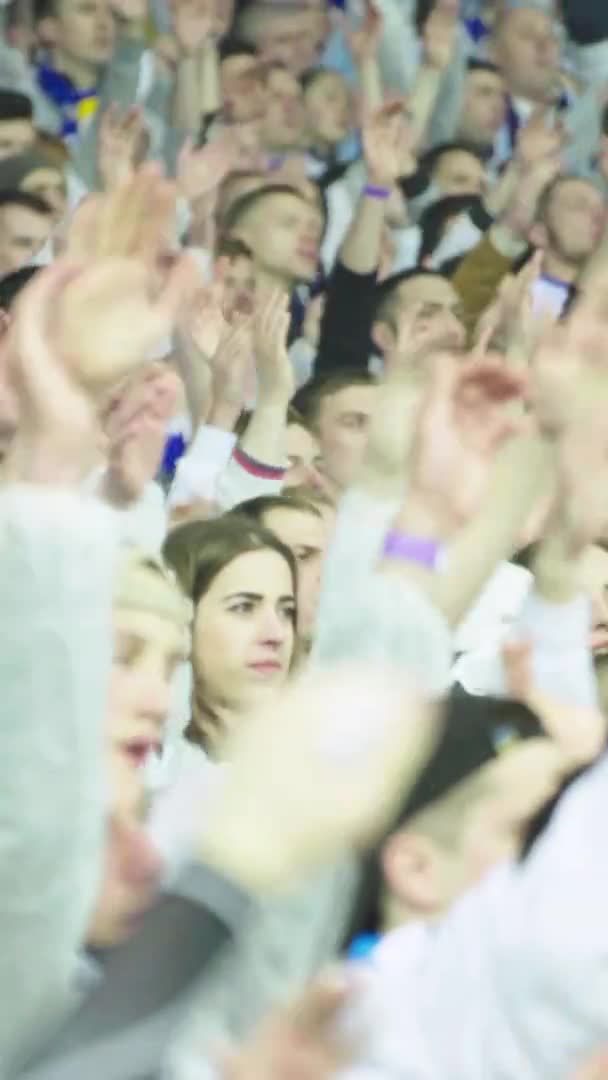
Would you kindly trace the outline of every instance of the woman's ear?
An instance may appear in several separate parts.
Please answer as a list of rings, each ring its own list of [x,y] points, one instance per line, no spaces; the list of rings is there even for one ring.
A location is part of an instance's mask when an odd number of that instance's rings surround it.
[[[383,850],[382,863],[385,883],[391,897],[397,904],[406,908],[411,912],[426,918],[435,914],[442,908],[441,879],[438,849],[430,839],[413,831],[404,829],[390,837]]]

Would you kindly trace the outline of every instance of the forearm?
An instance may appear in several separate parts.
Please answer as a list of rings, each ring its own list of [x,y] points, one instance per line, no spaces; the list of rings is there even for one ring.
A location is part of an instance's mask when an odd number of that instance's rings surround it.
[[[286,459],[286,438],[288,398],[278,396],[274,398],[270,397],[266,399],[260,397],[244,434],[240,440],[240,446],[247,456],[261,463],[276,468],[284,468]]]
[[[326,306],[322,317],[319,346],[315,366],[315,375],[322,376],[345,368],[368,370],[376,284],[376,269],[367,274],[353,273],[341,263],[337,263],[328,287]]]
[[[411,116],[413,144],[416,149],[423,149],[438,98],[441,86],[442,75],[439,70],[428,65],[423,64],[418,71],[415,82],[408,100],[408,108]]]
[[[356,487],[372,497],[379,499],[402,499],[406,484],[408,455],[415,432],[420,393],[416,387],[401,379],[388,377],[378,392],[376,409],[372,423],[368,445],[361,472],[357,480]]]
[[[377,270],[380,260],[382,236],[385,216],[385,200],[368,195],[363,192],[354,217],[340,251],[340,260],[349,271],[361,275],[373,273]],[[374,179],[370,177],[370,184],[374,186]]]
[[[199,101],[202,117],[211,117],[218,113],[222,106],[219,53],[215,43],[212,41],[203,45],[198,58],[200,96]]]
[[[445,569],[430,579],[429,589],[431,597],[453,627],[458,625],[472,606],[484,585],[500,561],[511,557],[517,545],[518,538],[527,518],[553,479],[554,462],[552,446],[539,437],[522,437],[512,439],[499,454],[490,481],[488,493],[481,508],[447,548]]]
[[[488,213],[495,219],[500,218],[507,210],[509,205],[512,201],[521,178],[521,171],[516,161],[511,161],[484,199],[484,205]]]
[[[373,110],[378,108],[382,105],[384,98],[384,93],[383,82],[379,64],[376,57],[371,57],[363,60],[359,67],[359,77],[360,91],[363,104],[369,110]]]
[[[197,57],[193,55],[184,55],[179,62],[176,76],[172,107],[172,121],[175,126],[193,136],[198,134],[202,112],[201,107],[201,88],[199,78],[199,67]]]

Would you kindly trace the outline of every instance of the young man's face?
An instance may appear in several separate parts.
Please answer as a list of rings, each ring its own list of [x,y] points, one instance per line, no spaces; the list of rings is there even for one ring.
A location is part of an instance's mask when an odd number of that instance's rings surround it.
[[[47,242],[51,232],[53,220],[51,215],[37,213],[28,208],[15,204],[0,208],[0,278],[28,264]]]
[[[549,738],[538,738],[518,745],[479,771],[484,774],[483,790],[473,797],[457,824],[457,835],[453,836],[450,822],[450,843],[440,842],[422,828],[417,832],[416,820],[388,840],[385,850],[385,882],[392,897],[394,910],[404,912],[404,919],[414,917],[432,920],[439,918],[467,890],[475,885],[498,863],[518,857],[528,826],[555,794],[563,776],[557,764],[561,757]],[[437,802],[436,813],[441,814],[441,803]]]
[[[325,475],[337,491],[343,490],[351,484],[360,468],[369,438],[369,430],[378,389],[373,385],[352,385],[325,397],[321,401],[318,424]]]
[[[302,485],[320,491],[325,490],[324,467],[319,441],[307,428],[298,423],[289,423],[287,429],[286,435],[288,467],[284,480],[284,488],[288,489]]]
[[[26,119],[17,119],[13,120],[0,120],[0,161],[19,155],[33,145],[35,138],[33,121]]]
[[[298,631],[305,640],[310,639],[314,628],[321,584],[321,572],[328,536],[328,524],[324,518],[319,515],[285,507],[272,509],[265,515],[263,524],[275,534],[292,552],[298,566]]]
[[[466,151],[460,150],[453,150],[442,154],[433,174],[433,179],[443,196],[472,194],[479,195],[484,191],[486,182],[486,175],[484,166],[476,156]]]
[[[298,148],[302,145],[304,122],[303,96],[299,82],[292,73],[281,67],[270,68],[267,79],[267,99],[265,116],[263,126],[263,134],[265,145],[277,150]]]
[[[329,71],[317,77],[309,88],[305,91],[304,98],[308,130],[314,145],[318,143],[329,148],[337,145],[347,137],[353,121],[351,94],[347,83],[338,73]]]
[[[266,97],[263,66],[255,55],[243,54],[228,57],[222,62],[220,72],[223,106],[226,119],[232,123],[247,123],[261,120],[264,114]]]
[[[112,57],[115,44],[115,26],[109,0],[57,0],[56,13],[54,17],[44,21],[43,31],[45,37],[58,52],[75,61],[96,67],[106,65]]]
[[[605,204],[603,198],[593,185],[584,180],[572,178],[561,182],[554,191],[546,211],[544,226],[546,232],[545,247],[553,249],[554,254],[572,264],[583,265],[595,250],[599,242],[605,217]]]
[[[486,70],[474,70],[467,73],[459,133],[460,137],[480,146],[491,146],[506,117],[506,88],[503,76],[499,73]]]
[[[380,319],[374,324],[373,335],[375,343],[385,352],[393,346],[399,318],[414,306],[418,309],[416,320],[416,329],[422,331],[432,328],[437,350],[459,351],[464,347],[466,335],[462,320],[463,306],[459,295],[449,280],[442,275],[430,274],[420,274],[412,277],[397,286],[395,300],[390,321]]]
[[[508,12],[500,21],[494,45],[496,61],[504,73],[510,93],[515,96],[541,103],[549,103],[556,98],[559,86],[559,72],[560,50],[552,18],[545,13],[531,8],[522,7]]]
[[[239,231],[253,253],[256,264],[269,275],[291,287],[297,283],[312,281],[317,271],[322,227],[320,211],[299,196],[286,193],[278,193],[267,197],[254,207]]]

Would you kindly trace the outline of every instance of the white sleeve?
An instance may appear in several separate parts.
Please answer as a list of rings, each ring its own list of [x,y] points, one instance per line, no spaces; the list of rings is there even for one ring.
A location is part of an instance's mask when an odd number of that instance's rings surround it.
[[[608,848],[605,841],[605,824],[608,811],[608,762],[606,758],[566,793],[553,821],[524,864],[497,871],[481,887],[469,893],[427,937],[414,962],[401,970],[399,1022],[374,1032],[360,1063],[372,1072],[346,1071],[342,1080],[398,1076],[404,1080],[514,1080],[566,1080],[608,1041]],[[387,1008],[396,986],[387,983],[384,989]],[[377,1002],[382,1001],[382,986],[376,985]]]
[[[198,430],[186,453],[177,464],[176,473],[170,490],[168,503],[171,508],[187,505],[197,499],[216,500],[216,486],[219,475],[229,462],[237,440],[236,434],[204,424]]]
[[[559,604],[546,601],[533,590],[525,600],[519,617],[512,626],[509,635],[512,640],[526,640],[531,643],[534,688],[564,703],[591,707],[597,705],[597,685],[590,646],[592,623],[591,604],[582,594],[570,602]],[[507,692],[500,648],[497,644],[486,652],[464,658],[454,667],[454,676],[469,693],[505,696]]]
[[[361,490],[351,489],[341,501],[334,537],[326,559],[311,659],[318,666],[356,659],[391,662],[414,673],[433,696],[445,692],[448,685],[452,651],[451,633],[444,618],[421,591],[401,577],[377,572],[385,537],[400,507],[400,500],[372,498]]]
[[[3,722],[0,726],[0,995],[0,1075],[11,1074],[9,1063],[28,1050],[65,1004],[70,988],[75,953],[83,939],[98,883],[102,853],[105,798],[104,739],[112,650],[111,627],[112,584],[118,541],[115,516],[98,501],[66,491],[13,487],[0,491],[0,684],[2,688]]]
[[[285,469],[268,466],[258,462],[241,452],[236,452],[231,458],[218,477],[216,489],[216,503],[223,512],[231,510],[243,502],[250,499],[281,494],[283,486]]]

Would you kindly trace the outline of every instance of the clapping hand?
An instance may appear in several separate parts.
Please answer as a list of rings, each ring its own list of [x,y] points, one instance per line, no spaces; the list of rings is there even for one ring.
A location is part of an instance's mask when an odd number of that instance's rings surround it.
[[[287,348],[287,341],[290,319],[287,295],[277,288],[261,297],[253,317],[253,342],[256,364],[259,403],[269,403],[276,400],[286,407],[294,391],[294,376]]]
[[[156,476],[162,459],[168,423],[174,413],[180,390],[180,380],[173,370],[164,363],[155,363],[135,374],[115,395],[104,416],[104,428],[108,441],[108,462],[103,483],[103,492],[110,502],[120,506],[127,505],[141,497],[145,488]]]

